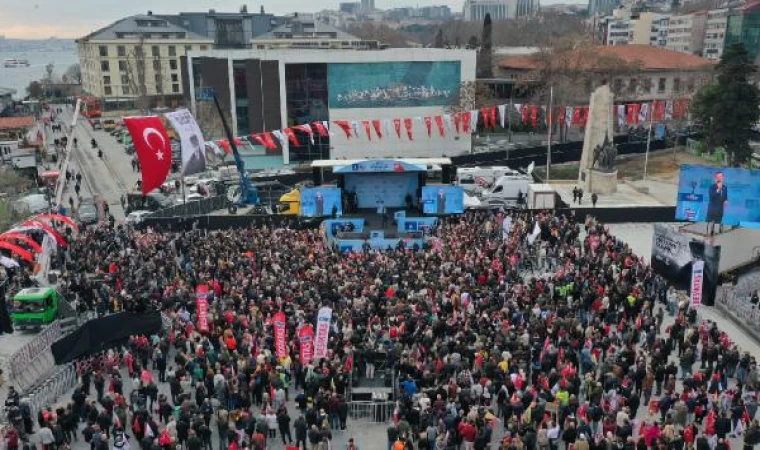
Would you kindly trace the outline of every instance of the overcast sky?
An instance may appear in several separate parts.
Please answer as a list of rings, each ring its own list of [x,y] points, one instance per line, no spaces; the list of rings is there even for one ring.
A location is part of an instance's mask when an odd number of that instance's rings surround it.
[[[312,12],[324,9],[337,9],[339,2],[351,0],[258,0],[254,2],[238,0],[47,0],[0,0],[0,17],[2,21],[0,28],[0,34],[10,38],[25,38],[36,39],[52,37],[71,38],[79,37],[125,16],[152,11],[157,14],[162,13],[176,13],[180,11],[204,11],[212,8],[221,11],[237,11],[242,4],[247,4],[249,11],[258,11],[262,4],[267,12],[278,14],[286,14],[294,12]],[[425,6],[446,4],[456,11],[461,9],[464,0],[376,0],[376,7],[385,9],[406,6]],[[580,0],[543,0],[542,4],[576,2]]]

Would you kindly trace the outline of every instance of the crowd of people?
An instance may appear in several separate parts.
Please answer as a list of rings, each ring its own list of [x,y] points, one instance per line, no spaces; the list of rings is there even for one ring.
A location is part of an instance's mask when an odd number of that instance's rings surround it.
[[[92,228],[71,237],[70,245],[57,253],[56,263],[61,269],[60,290],[79,308],[106,312],[161,310],[170,318],[171,327],[153,336],[137,336],[94,364],[81,364],[81,381],[71,398],[38,414],[36,427],[17,394],[9,396],[16,432],[5,439],[9,448],[18,448],[35,431],[45,450],[66,448],[76,439],[85,439],[93,450],[140,448],[146,450],[265,449],[279,443],[317,450],[333,448],[338,435],[349,449],[382,449],[623,450],[729,450],[730,437],[741,436],[746,450],[760,441],[756,416],[758,377],[755,358],[739,350],[714,323],[700,321],[695,311],[631,249],[594,220],[549,214],[473,212],[443,219],[433,233],[439,244],[415,251],[395,250],[342,254],[332,250],[317,230],[269,226],[220,231],[163,232],[106,226]],[[383,375],[397,381],[387,442],[361,442],[349,413],[351,384]],[[333,308],[326,358],[302,362],[298,332],[304,324],[315,324],[320,307]],[[209,330],[198,332],[195,289],[200,283],[209,286]],[[287,317],[287,356],[276,357],[273,316],[282,310]]]

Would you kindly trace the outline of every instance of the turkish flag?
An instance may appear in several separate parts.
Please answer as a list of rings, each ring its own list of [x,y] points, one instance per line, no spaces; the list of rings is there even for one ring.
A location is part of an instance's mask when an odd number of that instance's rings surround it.
[[[434,117],[440,136],[443,137],[445,136],[445,130],[442,116],[439,115]]]
[[[538,106],[534,105],[533,105],[530,112],[531,124],[533,128],[537,128],[538,126]]]
[[[432,118],[429,116],[425,116],[424,119],[427,131],[428,136],[429,138],[431,137],[432,129]]]
[[[398,139],[399,138],[400,140],[401,136],[401,119],[399,118],[395,118],[394,120],[393,118],[394,126]]]
[[[382,127],[381,121],[379,120],[374,119],[373,121],[372,119],[372,124],[376,133],[378,137],[378,138],[382,139],[383,138]]]
[[[407,133],[408,138],[411,142],[413,139],[413,122],[411,118],[404,118],[404,123]]]
[[[166,180],[170,170],[172,156],[171,143],[160,117],[152,116],[145,116],[143,117],[125,117],[124,122],[133,140],[140,164],[142,177],[142,194],[146,195],[163,184]]]

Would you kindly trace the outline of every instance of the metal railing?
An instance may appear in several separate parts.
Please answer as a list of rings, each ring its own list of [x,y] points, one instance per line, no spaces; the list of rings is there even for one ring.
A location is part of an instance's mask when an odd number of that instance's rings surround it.
[[[716,300],[721,307],[727,312],[732,315],[734,320],[742,322],[745,327],[760,334],[760,305],[753,305],[751,302],[751,293],[755,290],[745,289],[737,289],[726,286],[720,286]]]
[[[225,195],[190,201],[183,204],[168,207],[151,213],[146,217],[155,218],[163,218],[180,217],[200,215],[205,215],[218,210],[226,208],[228,201]]]
[[[69,363],[58,368],[49,378],[26,394],[24,398],[28,400],[31,411],[33,417],[37,417],[38,412],[47,407],[52,406],[63,396],[76,386],[77,382],[77,375],[73,364]]]
[[[49,325],[33,338],[33,340],[26,344],[8,358],[7,363],[7,367],[8,379],[17,385],[22,391],[33,384],[26,381],[31,378],[27,376],[31,369],[35,369],[35,362],[40,363],[39,359],[49,350],[53,343],[63,336],[63,332],[60,320],[56,320]],[[24,387],[22,383],[28,383]]]
[[[393,414],[396,406],[395,402],[389,401],[351,401],[349,404],[349,417],[353,420],[360,420],[378,423],[386,423],[393,420]]]

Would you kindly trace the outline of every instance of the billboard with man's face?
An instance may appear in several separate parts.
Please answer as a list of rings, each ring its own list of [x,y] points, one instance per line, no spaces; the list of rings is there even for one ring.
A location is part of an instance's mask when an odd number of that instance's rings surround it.
[[[760,170],[753,170],[737,168],[682,165],[680,173],[676,211],[676,219],[693,222],[708,222],[742,226],[752,228],[760,228]]]

